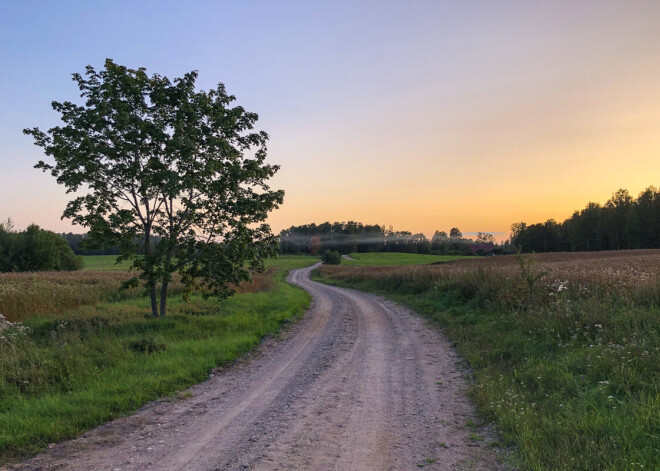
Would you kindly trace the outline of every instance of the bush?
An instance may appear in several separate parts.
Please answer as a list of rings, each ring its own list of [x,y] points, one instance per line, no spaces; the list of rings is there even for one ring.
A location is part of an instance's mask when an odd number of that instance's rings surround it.
[[[82,260],[80,256],[76,256],[65,239],[50,231],[44,230],[35,225],[30,225],[24,232],[11,232],[0,226],[0,272],[44,271],[74,271],[82,268]]]
[[[341,255],[338,251],[332,250],[327,250],[322,254],[322,259],[323,263],[330,265],[339,265],[341,262]]]

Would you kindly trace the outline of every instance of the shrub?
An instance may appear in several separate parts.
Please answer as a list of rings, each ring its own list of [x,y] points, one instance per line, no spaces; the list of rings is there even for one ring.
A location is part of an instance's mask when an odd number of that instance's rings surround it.
[[[338,251],[332,250],[327,250],[322,254],[322,259],[323,263],[330,265],[339,265],[341,262],[341,255]]]
[[[65,239],[50,231],[44,230],[33,224],[22,232],[11,232],[0,226],[0,271],[4,272],[43,271],[74,271],[82,268],[82,257],[76,256]]]

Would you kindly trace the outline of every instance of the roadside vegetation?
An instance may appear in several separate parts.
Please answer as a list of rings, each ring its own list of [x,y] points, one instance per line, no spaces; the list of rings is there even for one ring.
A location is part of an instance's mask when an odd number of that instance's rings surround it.
[[[152,319],[149,300],[140,292],[128,299],[98,302],[114,291],[124,272],[77,272],[78,280],[47,280],[57,274],[47,273],[30,275],[46,279],[45,284],[36,283],[31,293],[42,300],[51,298],[54,292],[39,297],[38,288],[61,289],[58,295],[63,302],[94,286],[100,286],[95,297],[90,294],[89,303],[60,313],[53,311],[34,316],[28,313],[29,303],[25,304],[20,316],[22,323],[9,326],[3,321],[0,332],[0,463],[22,459],[41,451],[50,443],[74,437],[85,430],[133,411],[149,401],[172,394],[206,378],[211,370],[234,360],[258,344],[264,336],[277,334],[281,326],[298,318],[309,305],[308,293],[283,281],[287,271],[314,263],[318,258],[290,256],[268,261],[268,272],[255,277],[255,283],[238,286],[238,293],[228,299],[193,297],[189,303],[176,296],[171,299],[170,313],[166,318]],[[0,277],[0,293],[7,288],[7,279]],[[0,309],[5,309],[5,300],[0,298]]]
[[[366,290],[387,296],[416,310],[441,326],[471,367],[476,380],[472,393],[486,420],[496,423],[506,443],[517,447],[521,469],[541,470],[660,469],[660,268],[660,250],[639,251],[490,257],[439,265],[387,267],[367,266],[320,266],[318,276],[325,282]]]

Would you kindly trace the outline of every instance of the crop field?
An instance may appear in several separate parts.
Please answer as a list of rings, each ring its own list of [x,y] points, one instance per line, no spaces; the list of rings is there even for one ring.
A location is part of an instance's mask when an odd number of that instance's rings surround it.
[[[389,266],[412,265],[419,265],[448,262],[470,258],[465,256],[445,255],[412,254],[406,253],[394,253],[376,252],[374,253],[354,253],[349,256],[355,260],[342,259],[342,264],[352,266]]]
[[[660,249],[616,252],[540,254],[536,256],[507,256],[465,260],[431,266],[322,266],[316,277],[328,283],[357,288],[382,294],[409,306],[439,325],[464,357],[474,376],[472,395],[486,420],[495,423],[505,443],[513,446],[521,468],[535,470],[660,469]]]
[[[85,430],[134,410],[149,401],[172,394],[204,379],[213,368],[232,361],[258,344],[265,335],[276,334],[282,325],[299,317],[309,304],[309,294],[284,282],[288,270],[315,263],[317,258],[288,256],[270,262],[267,273],[256,276],[255,283],[239,286],[237,295],[222,301],[195,296],[189,303],[172,296],[168,318],[151,319],[148,301],[139,291],[113,298],[119,285],[128,274],[119,271],[93,272],[9,274],[0,276],[0,312],[10,312],[23,323],[12,326],[0,321],[0,464],[27,457],[45,448],[48,444],[73,437]]]

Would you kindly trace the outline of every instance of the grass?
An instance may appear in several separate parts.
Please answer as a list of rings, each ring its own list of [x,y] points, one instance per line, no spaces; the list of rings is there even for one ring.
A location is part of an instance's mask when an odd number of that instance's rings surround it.
[[[116,260],[116,256],[89,256],[98,270],[87,270],[72,272],[55,271],[51,272],[0,273],[0,313],[11,322],[20,322],[35,316],[48,316],[61,314],[83,306],[96,304],[100,302],[118,302],[143,296],[145,291],[141,288],[137,288],[120,291],[120,286],[133,275],[126,270],[101,270],[100,267],[105,266],[110,259]],[[272,277],[268,274],[253,274],[253,283],[243,283],[238,288],[238,293],[259,290],[270,283]],[[278,259],[269,259],[266,264],[268,269],[297,260],[305,259],[299,256],[283,256]],[[175,294],[181,291],[182,286],[175,279],[170,286],[170,293]]]
[[[355,260],[349,260],[343,259],[341,264],[352,266],[388,266],[415,265],[440,263],[470,258],[465,256],[445,255],[412,254],[406,253],[388,253],[378,252],[376,253],[356,253],[349,255]]]
[[[128,271],[131,262],[125,261],[119,264],[116,263],[118,257],[114,255],[87,255],[83,257],[83,270],[88,271]]]
[[[83,306],[61,314],[29,318],[19,326],[5,329],[0,334],[0,463],[23,459],[41,451],[50,443],[74,437],[86,430],[109,420],[129,413],[151,400],[170,395],[206,378],[212,369],[234,360],[258,344],[265,335],[276,334],[282,325],[298,318],[309,304],[309,296],[302,290],[285,283],[284,278],[289,269],[305,266],[317,260],[310,257],[283,257],[276,262],[270,262],[272,283],[260,283],[261,291],[240,293],[223,301],[194,298],[188,304],[177,297],[171,297],[168,318],[150,319],[148,301],[143,297]]]
[[[407,305],[440,325],[472,368],[475,380],[472,396],[486,419],[496,423],[505,443],[515,445],[520,468],[534,470],[599,470],[660,469],[660,250],[592,254],[547,254],[522,263],[514,257],[497,257],[433,266],[399,267],[320,267],[319,274],[327,282],[379,293]]]

